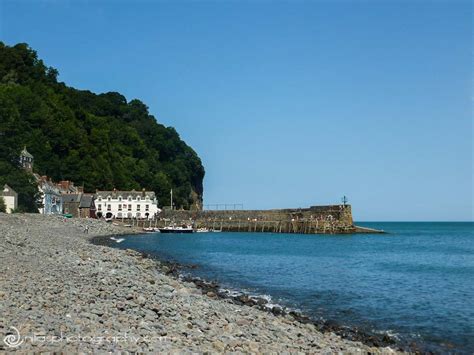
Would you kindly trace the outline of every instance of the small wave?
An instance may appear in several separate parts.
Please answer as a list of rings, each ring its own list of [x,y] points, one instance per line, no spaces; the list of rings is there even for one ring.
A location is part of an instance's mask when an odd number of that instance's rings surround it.
[[[248,294],[249,298],[254,299],[262,299],[268,302],[270,302],[272,301],[272,297],[269,295],[265,294],[259,295],[261,294]]]
[[[267,303],[263,306],[266,308],[270,310],[272,310],[274,308],[283,308],[282,306],[276,303]]]
[[[229,297],[238,297],[244,295],[244,293],[240,291],[231,289],[223,288],[219,288],[219,293]]]
[[[396,331],[390,330],[374,330],[373,328],[372,332],[376,334],[386,335],[390,338],[394,340],[399,341],[400,339],[400,334],[395,332]]]
[[[240,290],[229,288],[219,288],[218,292],[223,296],[234,299],[238,299],[242,297],[246,297],[250,300],[254,302],[255,304],[259,304],[261,308],[271,311],[275,308],[287,312],[298,312],[298,310],[289,308],[285,306],[274,301],[270,295],[266,294],[257,294],[249,292],[245,290]]]

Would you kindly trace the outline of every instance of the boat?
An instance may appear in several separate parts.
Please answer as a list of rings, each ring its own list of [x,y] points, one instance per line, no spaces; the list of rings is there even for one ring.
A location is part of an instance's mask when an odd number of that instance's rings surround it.
[[[205,233],[211,231],[207,228],[199,228],[195,231],[198,233]]]
[[[143,231],[146,233],[155,233],[155,229],[151,227],[146,227],[142,229],[144,230]]]
[[[168,227],[160,228],[159,229],[160,233],[193,233],[194,231],[192,227],[193,226],[166,226]]]
[[[195,230],[195,232],[200,233],[211,233],[209,232],[215,233],[222,232],[222,230],[212,229],[207,228],[205,227],[201,227],[203,228],[199,228]]]

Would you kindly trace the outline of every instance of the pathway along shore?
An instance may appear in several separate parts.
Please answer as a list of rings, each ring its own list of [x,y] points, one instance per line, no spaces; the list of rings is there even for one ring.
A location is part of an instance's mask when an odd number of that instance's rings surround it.
[[[314,325],[301,323],[288,316],[277,316],[252,307],[236,305],[222,299],[213,299],[203,294],[194,284],[180,281],[159,271],[156,261],[142,257],[138,252],[90,244],[92,237],[127,233],[131,230],[94,220],[68,219],[29,214],[6,215],[0,213],[0,262],[3,270],[0,279],[0,350],[8,351],[63,352],[174,351],[201,352],[222,352],[237,351],[254,353],[276,351],[323,353],[395,353],[390,348],[375,348],[340,338],[331,332],[323,333],[316,330]],[[87,225],[89,234],[83,233]]]

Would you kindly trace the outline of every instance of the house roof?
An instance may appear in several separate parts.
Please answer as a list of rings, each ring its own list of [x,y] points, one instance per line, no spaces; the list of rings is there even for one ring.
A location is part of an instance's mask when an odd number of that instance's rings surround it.
[[[33,159],[33,156],[27,151],[26,146],[25,146],[21,152],[20,155],[23,156]]]
[[[62,194],[62,199],[63,203],[80,203],[81,199],[81,194]]]
[[[64,180],[57,183],[58,188],[64,193],[76,193],[78,192],[78,188],[76,187],[72,181]]]
[[[100,197],[104,199],[108,197],[109,196],[114,199],[118,198],[120,195],[123,199],[127,199],[130,195],[134,200],[137,197],[146,197],[148,196],[152,201],[155,197],[155,192],[151,191],[137,191],[133,190],[129,191],[123,191],[116,190],[112,191],[97,191],[95,195],[96,199]]]
[[[93,195],[89,195],[83,194],[82,195],[80,202],[79,208],[90,208],[93,204]]]
[[[2,191],[0,191],[1,192],[0,195],[5,196],[12,196],[17,197],[17,194],[9,185],[5,184]]]
[[[61,192],[57,186],[57,185],[50,181],[46,181],[42,180],[38,184],[43,193],[55,194],[56,195],[61,195]]]

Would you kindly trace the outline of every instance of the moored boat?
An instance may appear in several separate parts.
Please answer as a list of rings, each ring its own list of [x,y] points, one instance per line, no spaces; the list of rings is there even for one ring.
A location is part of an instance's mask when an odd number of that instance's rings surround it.
[[[192,227],[193,226],[166,226],[168,227],[160,228],[159,229],[160,233],[193,233],[194,231]]]

